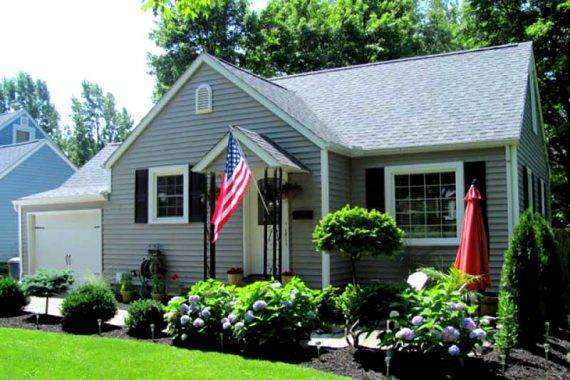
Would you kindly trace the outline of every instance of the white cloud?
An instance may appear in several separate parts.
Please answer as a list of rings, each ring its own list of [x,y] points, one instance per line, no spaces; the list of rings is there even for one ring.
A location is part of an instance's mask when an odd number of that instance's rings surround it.
[[[147,37],[153,26],[152,14],[140,10],[140,0],[99,0],[95,1],[61,0],[56,1],[34,0],[2,1],[0,16],[0,34],[2,41],[0,51],[0,78],[13,76],[20,71],[29,72],[32,77],[45,80],[64,124],[69,121],[71,95],[79,96],[83,79],[99,83],[105,90],[114,94],[119,105],[127,108],[137,123],[152,106],[151,98],[154,80],[148,73],[146,53],[157,49]]]

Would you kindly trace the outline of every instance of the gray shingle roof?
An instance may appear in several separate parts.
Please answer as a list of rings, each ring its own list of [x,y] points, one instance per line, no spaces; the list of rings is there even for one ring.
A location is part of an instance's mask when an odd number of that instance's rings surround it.
[[[13,117],[16,113],[21,112],[19,111],[6,111],[8,112],[0,113],[0,126],[5,122]]]
[[[272,79],[274,83],[286,88],[304,101],[322,123],[340,138],[336,142],[346,146],[367,149],[387,149],[504,140],[519,138],[532,51],[532,43],[520,43],[491,48],[398,60],[327,70]]]
[[[45,141],[39,140],[23,143],[0,146],[0,175],[11,167],[37,147]]]
[[[102,194],[110,192],[111,172],[103,167],[104,163],[109,157],[120,145],[119,143],[109,143],[97,154],[82,167],[77,172],[58,188],[44,192],[35,194],[20,199],[22,200],[41,199],[85,196]]]

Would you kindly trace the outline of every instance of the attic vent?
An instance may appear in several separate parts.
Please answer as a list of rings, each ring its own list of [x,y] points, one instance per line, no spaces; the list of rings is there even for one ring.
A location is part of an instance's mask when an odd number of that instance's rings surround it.
[[[199,114],[208,113],[212,112],[212,92],[211,87],[207,84],[201,84],[196,90],[196,113]]]
[[[25,127],[28,127],[29,123],[29,120],[27,116],[22,116],[20,120],[20,124]]]

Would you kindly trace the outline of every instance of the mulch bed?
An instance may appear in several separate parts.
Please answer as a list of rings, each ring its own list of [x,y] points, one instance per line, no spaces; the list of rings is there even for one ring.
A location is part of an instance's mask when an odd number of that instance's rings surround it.
[[[458,360],[443,360],[410,355],[395,355],[391,362],[390,374],[396,379],[438,378],[487,379],[538,379],[542,380],[559,379],[570,379],[569,370],[570,366],[564,357],[570,349],[570,333],[561,331],[557,336],[550,339],[550,352],[548,362],[544,357],[544,350],[538,346],[534,352],[518,349],[512,353],[507,370],[503,372],[501,359],[496,351],[477,358],[467,358],[462,368]],[[386,369],[384,353],[375,350],[365,349],[359,350],[349,349],[322,349],[318,358],[315,347],[306,347],[302,350],[285,350],[281,352],[272,351],[270,355],[249,355],[260,358],[290,362],[322,370],[361,379],[386,379]],[[0,327],[22,328],[64,333],[60,317],[41,315],[36,327],[36,318],[34,314],[23,313],[12,317],[0,317]],[[137,339],[128,335],[126,329],[104,324],[102,328],[101,336],[125,339]],[[156,343],[172,345],[172,339],[162,335],[155,340]],[[97,335],[98,331],[81,332],[86,335]]]

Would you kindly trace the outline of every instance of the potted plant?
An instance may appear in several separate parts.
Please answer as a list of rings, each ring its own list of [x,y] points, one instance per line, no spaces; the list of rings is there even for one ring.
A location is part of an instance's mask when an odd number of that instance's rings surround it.
[[[151,283],[151,298],[157,301],[162,302],[165,300],[166,296],[166,284],[163,278],[162,278],[156,274],[152,276]]]
[[[228,277],[228,283],[231,285],[240,285],[243,281],[243,268],[239,267],[232,267],[227,271]]]
[[[295,273],[294,272],[289,270],[290,271],[285,271],[281,273],[281,281],[283,285],[285,285],[289,283],[295,275]]]
[[[120,291],[123,304],[124,303],[129,303],[134,300],[136,292],[134,288],[132,275],[129,273],[122,273],[120,281]]]
[[[302,187],[298,184],[293,182],[287,182],[283,184],[282,189],[282,196],[287,199],[293,199],[303,191]]]

